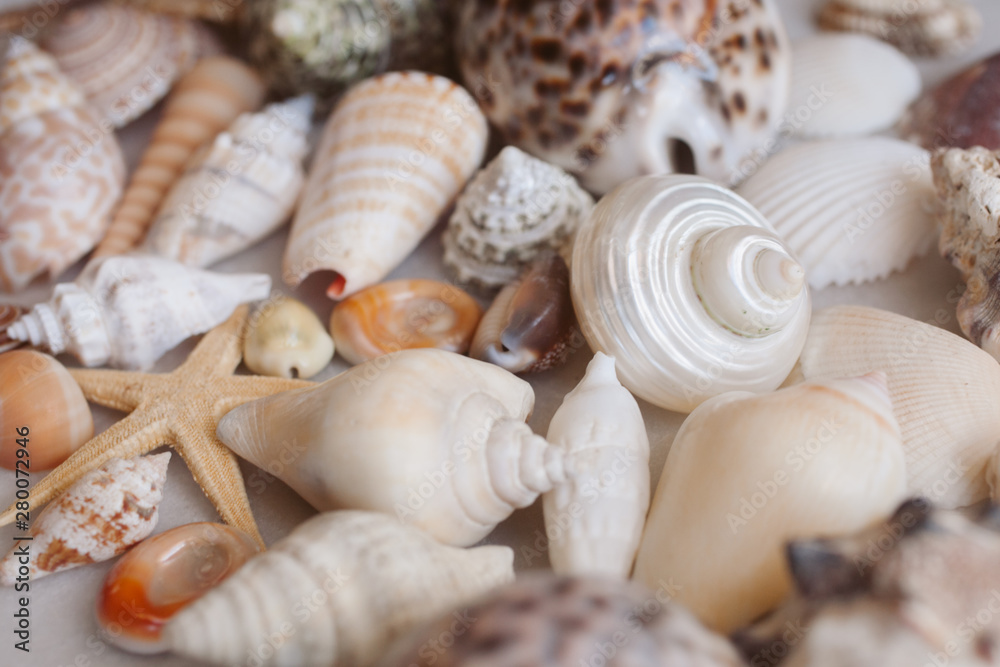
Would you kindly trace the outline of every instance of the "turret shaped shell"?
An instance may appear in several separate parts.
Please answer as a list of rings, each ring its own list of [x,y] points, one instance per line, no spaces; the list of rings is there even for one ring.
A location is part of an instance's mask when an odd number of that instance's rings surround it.
[[[549,249],[558,250],[568,242],[582,221],[587,219],[593,207],[593,199],[562,169],[532,157],[515,147],[507,146],[471,181],[458,199],[443,239],[445,265],[454,272],[460,282],[477,284],[487,288],[501,287],[516,280],[531,261]]]
[[[859,530],[889,516],[905,495],[906,474],[901,437],[883,375],[873,374],[860,378],[809,383],[758,396],[734,391],[701,404],[686,420],[672,443],[651,507],[635,568],[635,578],[651,586],[664,579],[678,584],[677,600],[690,608],[708,627],[727,632],[743,626],[778,604],[792,588],[783,560],[783,546],[788,539],[830,535]]]
[[[882,310],[855,306],[839,306],[816,312],[800,362],[801,375],[808,380],[846,376],[879,371],[886,373],[896,418],[900,424],[905,448],[909,495],[921,495],[946,508],[965,507],[989,496],[987,478],[997,446],[1000,429],[1000,367],[992,357],[964,339],[938,327]]]
[[[336,273],[327,294],[332,298],[346,297],[385,278],[411,252],[432,227],[482,161],[487,134],[487,122],[469,94],[458,85],[442,77],[418,72],[399,72],[373,77],[352,88],[342,99],[327,122],[291,230],[283,262],[284,281],[294,287],[314,271],[327,270]]]
[[[657,0],[641,3],[596,0],[517,2],[516,0],[462,2],[457,44],[464,80],[506,142],[581,176],[582,184],[591,191],[603,193],[636,176],[671,172],[696,173],[717,181],[739,182],[752,154],[775,136],[787,103],[791,58],[787,38],[774,1],[767,0],[739,4],[693,0]]]
[[[501,368],[437,349],[417,349],[386,355],[357,366],[315,387],[285,392],[238,407],[222,418],[216,434],[230,449],[264,470],[277,470],[275,474],[320,511],[343,508],[377,510],[395,516],[395,520],[422,528],[444,543],[464,546],[476,543],[518,507],[524,507],[565,477],[560,453],[524,425],[535,401],[530,385]]]
[[[186,657],[221,664],[239,663],[253,656],[256,664],[279,667],[344,665],[367,666],[386,650],[387,643],[446,610],[462,605],[513,579],[513,553],[508,547],[488,546],[465,550],[440,545],[424,532],[378,513],[352,512],[324,513],[307,521],[265,553],[254,558],[216,588],[180,612],[166,627],[163,635],[172,650]],[[276,645],[265,643],[275,635],[283,638]],[[293,613],[300,604],[309,604],[299,613]]]
[[[688,412],[709,397],[732,390],[769,391],[778,387],[793,367],[806,337],[812,307],[803,271],[764,218],[744,200],[727,189],[693,176],[670,175],[645,177],[629,181],[604,197],[576,237],[571,268],[571,290],[577,317],[590,347],[615,357],[621,383],[638,396],[667,409]]]
[[[563,449],[566,458],[575,460],[573,476],[543,496],[550,561],[555,572],[562,574],[598,574],[628,578],[637,551],[649,503],[649,443],[643,419],[635,399],[617,380],[613,358],[597,352],[581,382],[566,396],[550,422],[547,439],[553,446]]]
[[[11,339],[26,341],[57,354],[67,350],[87,366],[110,365],[120,368],[147,370],[164,354],[190,336],[208,331],[226,319],[240,304],[266,298],[270,290],[270,278],[264,274],[218,274],[182,265],[170,260],[142,254],[130,254],[103,258],[91,262],[75,282],[56,285],[51,300],[37,305],[8,328],[7,334]]]
[[[305,136],[309,129],[313,103],[311,98],[303,97],[269,106],[259,113],[245,113],[209,144],[192,157],[180,179],[170,188],[142,246],[146,252],[174,259],[184,264],[204,267],[241,251],[268,235],[289,218],[304,181],[302,161],[307,149]]]
[[[125,171],[122,154],[114,134],[106,131],[75,85],[59,71],[54,59],[21,37],[11,37],[8,43],[0,42],[8,54],[0,81],[0,290],[10,292],[22,289],[43,272],[54,278],[93,248],[108,227],[110,214],[122,192]]]
[[[599,577],[567,577],[533,572],[500,589],[473,606],[456,611],[430,625],[379,662],[380,667],[503,667],[524,663],[539,667],[573,667],[602,664],[633,667],[736,667],[743,664],[730,644],[722,637],[707,630],[681,605],[669,602],[675,590],[665,581],[654,590],[634,583]]]

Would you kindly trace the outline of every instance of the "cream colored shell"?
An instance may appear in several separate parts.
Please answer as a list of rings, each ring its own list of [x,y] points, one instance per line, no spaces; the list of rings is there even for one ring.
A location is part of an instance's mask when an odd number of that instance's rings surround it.
[[[334,342],[314,312],[299,301],[286,297],[276,304],[267,302],[251,316],[250,327],[244,340],[243,359],[248,368],[256,373],[269,376],[309,378],[323,370],[331,361],[334,351]]]

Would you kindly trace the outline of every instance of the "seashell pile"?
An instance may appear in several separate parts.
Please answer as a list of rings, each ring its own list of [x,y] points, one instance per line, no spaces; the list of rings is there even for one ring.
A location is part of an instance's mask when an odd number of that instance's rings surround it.
[[[825,29],[866,33],[889,42],[905,53],[915,56],[942,56],[955,54],[968,48],[978,37],[983,25],[981,13],[967,0],[911,0],[903,4],[897,0],[827,0],[818,14],[819,26]]]

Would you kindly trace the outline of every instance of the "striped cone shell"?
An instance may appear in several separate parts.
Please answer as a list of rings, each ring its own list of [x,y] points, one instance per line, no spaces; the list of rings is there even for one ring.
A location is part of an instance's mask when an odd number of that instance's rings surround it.
[[[382,280],[414,250],[476,170],[483,158],[487,136],[487,122],[471,95],[447,78],[419,72],[395,72],[368,79],[348,92],[330,117],[323,134],[286,249],[283,269],[285,282],[294,286],[316,270],[331,270],[337,274],[327,294],[333,298],[345,297]]]

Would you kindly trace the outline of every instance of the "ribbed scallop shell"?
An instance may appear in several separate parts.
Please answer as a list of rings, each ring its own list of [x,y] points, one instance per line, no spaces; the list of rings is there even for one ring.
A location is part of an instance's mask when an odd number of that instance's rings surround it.
[[[901,427],[906,458],[909,495],[921,495],[946,508],[966,506],[989,496],[984,471],[1000,440],[1000,366],[991,356],[964,339],[942,329],[886,311],[856,306],[840,306],[816,312],[800,361],[801,371],[806,380],[852,376],[875,371],[886,372],[894,413]]]
[[[793,62],[789,106],[789,123],[798,137],[817,138],[866,135],[886,129],[895,123],[921,91],[921,76],[915,64],[891,46],[868,36],[855,34],[819,34],[795,43],[792,48]]]
[[[591,348],[615,357],[620,381],[636,395],[667,409],[688,412],[711,396],[738,389],[765,393],[779,386],[793,366],[806,336],[811,308],[802,271],[764,217],[732,191],[696,176],[667,175],[637,178],[627,182],[603,198],[577,234],[571,267],[571,290],[577,318]]]
[[[866,33],[890,43],[909,55],[920,56],[944,56],[962,51],[975,42],[982,28],[983,20],[976,7],[966,0],[856,0],[829,0],[819,11],[818,20],[820,28]]]
[[[811,286],[817,290],[831,284],[861,283],[885,277],[891,272],[903,269],[913,258],[924,255],[933,245],[937,231],[931,209],[935,198],[927,151],[908,143],[888,138],[861,139],[804,143],[791,146],[772,158],[736,190],[764,215],[802,263]]]
[[[359,84],[344,96],[326,124],[288,241],[283,266],[285,283],[295,286],[315,270],[332,270],[338,275],[328,294],[333,297],[347,296],[381,280],[405,259],[432,227],[482,161],[487,135],[487,123],[474,100],[463,88],[443,77],[417,72],[382,74]]]
[[[269,106],[260,112],[242,114],[231,126],[198,151],[187,164],[184,172],[167,193],[143,244],[143,250],[190,265],[204,267],[244,250],[270,234],[290,217],[305,179],[302,161],[307,149],[305,134],[309,131],[312,106],[312,98],[302,97]]]
[[[117,127],[125,125],[144,113],[167,94],[175,79],[191,68],[199,57],[220,52],[221,48],[210,33],[196,22],[155,14],[102,1],[71,10],[46,35],[43,45],[57,60],[61,69],[78,83],[97,112]]]

